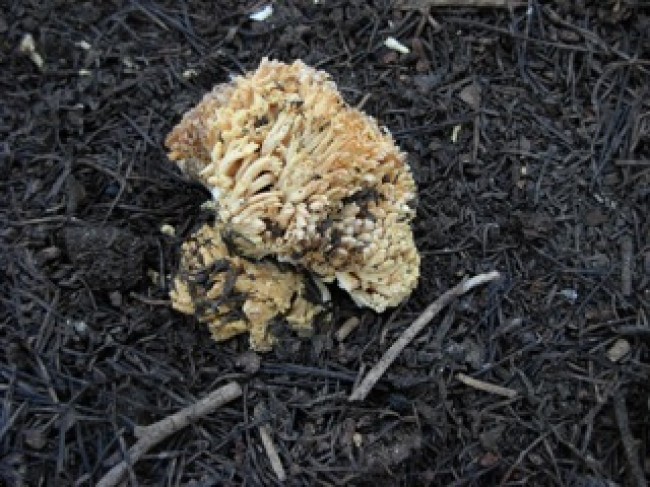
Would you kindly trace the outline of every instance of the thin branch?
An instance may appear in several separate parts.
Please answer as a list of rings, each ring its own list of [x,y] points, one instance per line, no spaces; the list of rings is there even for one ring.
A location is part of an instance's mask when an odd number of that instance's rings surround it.
[[[223,405],[243,395],[241,387],[238,383],[232,382],[214,391],[204,398],[193,404],[147,427],[137,429],[136,434],[138,441],[129,449],[127,458],[116,465],[97,483],[97,487],[112,487],[117,486],[128,469],[153,447],[169,436],[187,426],[192,422],[211,413]]]
[[[525,6],[525,2],[521,1],[505,0],[402,0],[398,3],[398,7],[404,9],[416,9],[421,10],[433,7],[509,7]]]
[[[628,235],[625,235],[621,242],[621,291],[623,295],[627,297],[631,296],[633,289],[632,284],[633,266],[634,262],[633,253],[634,251],[632,238]]]
[[[348,400],[353,401],[364,400],[372,389],[388,368],[396,359],[402,351],[427,325],[438,313],[454,299],[468,292],[478,286],[497,279],[500,277],[500,273],[496,271],[481,274],[463,281],[451,289],[447,291],[427,307],[424,311],[403,333],[400,337],[384,354],[380,360],[368,373],[357,388],[353,391]]]
[[[613,401],[616,420],[624,447],[625,455],[629,465],[629,470],[634,483],[632,485],[639,487],[647,487],[647,482],[638,457],[638,451],[637,442],[630,431],[629,422],[625,401],[622,391],[613,394]]]
[[[517,397],[517,391],[512,389],[500,386],[479,380],[462,373],[457,373],[456,377],[458,380],[466,385],[482,391],[506,397],[511,399]]]
[[[259,424],[259,430],[260,436],[266,453],[272,468],[279,482],[284,482],[286,479],[286,474],[277,450],[271,436],[270,427],[266,424]],[[259,404],[255,407],[254,414],[257,420],[262,421],[266,414],[266,409],[263,404]]]

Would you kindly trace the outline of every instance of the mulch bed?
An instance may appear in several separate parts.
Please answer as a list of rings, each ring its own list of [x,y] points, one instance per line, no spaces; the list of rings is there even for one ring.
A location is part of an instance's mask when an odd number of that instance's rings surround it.
[[[0,485],[31,486],[94,485],[134,442],[134,426],[155,423],[233,379],[243,386],[244,395],[170,437],[137,462],[126,479],[127,485],[278,485],[260,438],[259,425],[267,426],[291,485],[644,485],[650,472],[650,5],[641,1],[528,2],[512,8],[410,8],[387,1],[278,1],[269,20],[254,23],[249,17],[263,2],[25,1],[0,8],[0,188]],[[381,315],[357,308],[342,294],[334,292],[334,323],[322,323],[310,340],[285,333],[273,353],[250,353],[246,336],[216,345],[203,325],[170,309],[167,294],[182,240],[210,215],[200,207],[210,194],[188,180],[167,160],[162,140],[184,112],[215,84],[256,66],[263,56],[289,61],[299,58],[332,74],[345,98],[386,124],[408,156],[420,189],[415,237],[423,258],[420,286],[406,303]],[[466,276],[496,269],[506,277],[460,298],[407,347],[364,402],[346,401],[354,384],[432,300]],[[457,373],[518,391],[515,398],[496,396],[460,382]],[[43,69],[18,48],[27,32],[33,36]],[[335,339],[336,328],[352,315],[362,322],[344,341]],[[382,44],[391,35],[410,48],[409,55],[392,51]],[[177,236],[161,234],[162,224],[173,225]]]

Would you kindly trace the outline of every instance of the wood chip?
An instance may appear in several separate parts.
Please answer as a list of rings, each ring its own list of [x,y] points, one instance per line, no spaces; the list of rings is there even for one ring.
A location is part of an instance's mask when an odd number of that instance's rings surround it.
[[[475,83],[471,83],[461,90],[459,94],[459,98],[464,102],[468,104],[472,109],[477,110],[480,108],[481,98],[481,90],[479,85]]]
[[[628,354],[631,348],[628,341],[624,339],[617,339],[610,349],[607,352],[607,357],[611,362],[615,363],[621,360],[624,356]]]

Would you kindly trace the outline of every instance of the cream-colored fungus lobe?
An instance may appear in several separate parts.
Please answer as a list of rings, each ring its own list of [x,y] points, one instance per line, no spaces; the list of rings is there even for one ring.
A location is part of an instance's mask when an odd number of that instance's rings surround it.
[[[380,312],[403,301],[416,286],[419,275],[419,257],[410,225],[415,213],[411,205],[416,198],[416,187],[405,158],[386,129],[380,128],[374,119],[346,104],[327,74],[309,67],[300,61],[289,64],[264,59],[256,71],[215,87],[173,130],[166,140],[170,158],[188,174],[208,187],[217,201],[217,224],[212,233],[226,232],[232,237],[237,255],[254,265],[255,259],[270,257],[309,271],[327,282],[334,282],[347,291],[356,303]],[[183,312],[197,312],[180,305],[176,297],[184,278],[178,277],[174,305]],[[223,325],[224,329],[246,331],[242,325]],[[278,314],[291,316],[284,307]]]

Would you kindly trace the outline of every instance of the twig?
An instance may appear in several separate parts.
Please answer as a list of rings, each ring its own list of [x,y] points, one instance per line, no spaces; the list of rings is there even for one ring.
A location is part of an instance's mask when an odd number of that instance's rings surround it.
[[[361,110],[363,107],[367,102],[370,99],[371,95],[370,93],[366,93],[360,101],[355,107],[357,110]]]
[[[522,6],[526,3],[522,1],[504,0],[403,0],[397,5],[402,8],[413,9],[427,9],[431,7],[509,7]]]
[[[337,331],[335,335],[336,339],[340,342],[345,340],[350,334],[360,323],[359,317],[354,316],[347,319],[341,326]]]
[[[447,291],[427,307],[424,311],[403,333],[400,337],[384,354],[378,363],[372,368],[361,382],[355,389],[347,400],[352,401],[364,400],[371,390],[379,380],[384,373],[402,351],[426,326],[437,314],[455,298],[467,293],[475,287],[500,278],[500,273],[496,271],[492,272],[481,274],[463,281],[451,289]]]
[[[629,466],[631,475],[634,480],[634,484],[638,487],[647,487],[644,473],[639,461],[636,442],[630,430],[627,410],[625,404],[625,399],[620,390],[613,395],[614,409],[616,420],[623,444],[625,453]]]
[[[518,456],[517,460],[512,464],[503,476],[499,484],[500,487],[510,480],[510,477],[519,464],[523,461],[526,456],[537,447],[538,444],[545,440],[545,438],[551,434],[551,431],[547,431],[534,440],[526,449],[522,450]]]
[[[269,426],[263,423],[259,425],[259,431],[264,448],[273,470],[277,478],[280,482],[284,482],[286,479],[286,474],[280,458],[274,443],[272,439]],[[254,414],[258,421],[262,421],[267,413],[263,404],[259,404],[255,407]]]
[[[197,419],[211,413],[222,405],[239,397],[242,393],[241,387],[238,383],[232,382],[210,393],[207,397],[147,427],[137,429],[136,434],[138,440],[128,451],[128,457],[116,465],[97,483],[97,487],[113,487],[119,484],[121,479],[130,466],[134,464],[153,447],[169,436],[190,424]]]
[[[485,392],[507,397],[512,399],[517,396],[517,391],[512,389],[496,385],[473,378],[462,373],[457,373],[456,378],[466,385]]]
[[[632,294],[632,282],[633,250],[633,243],[632,238],[628,235],[623,237],[621,244],[621,290],[623,295],[627,297]]]

